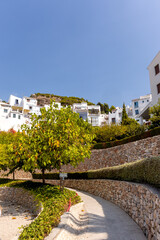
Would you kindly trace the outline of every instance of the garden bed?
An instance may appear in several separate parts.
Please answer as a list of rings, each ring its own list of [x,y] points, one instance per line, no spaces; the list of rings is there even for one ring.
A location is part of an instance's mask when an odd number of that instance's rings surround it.
[[[13,181],[6,179],[0,179],[0,187],[5,187],[3,186],[10,187],[22,188],[29,191],[31,192],[29,193],[34,194],[34,195],[37,200],[38,201],[42,203],[43,207],[43,209],[39,216],[27,227],[25,228],[24,226],[24,229],[19,238],[20,240],[27,239],[32,239],[37,240],[44,239],[51,231],[54,227],[58,226],[58,225],[60,221],[60,216],[67,210],[69,201],[70,201],[72,205],[76,204],[76,203],[80,202],[80,197],[76,195],[76,193],[67,189],[64,189],[64,192],[60,191],[59,186],[53,186],[45,184],[38,183],[34,183],[30,181]]]

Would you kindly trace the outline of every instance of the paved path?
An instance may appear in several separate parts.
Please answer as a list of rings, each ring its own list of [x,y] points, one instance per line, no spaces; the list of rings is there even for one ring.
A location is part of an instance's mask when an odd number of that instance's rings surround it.
[[[84,202],[85,208],[88,213],[88,227],[84,238],[84,227],[81,234],[80,230],[76,237],[77,240],[85,239],[88,240],[146,240],[146,238],[143,233],[142,231],[136,223],[121,209],[117,206],[108,201],[105,200],[99,197],[86,193],[75,190],[81,197]]]

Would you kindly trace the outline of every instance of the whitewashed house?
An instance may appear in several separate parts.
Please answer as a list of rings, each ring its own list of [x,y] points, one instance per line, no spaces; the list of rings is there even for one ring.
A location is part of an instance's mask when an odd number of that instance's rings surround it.
[[[143,115],[147,121],[147,115],[149,119],[149,114],[148,110],[152,101],[152,94],[148,94],[144,96],[140,96],[140,98],[134,99],[132,101],[133,117],[135,120],[141,124],[145,123],[144,122],[144,121],[141,115],[143,114]],[[146,114],[146,118],[145,116]]]
[[[21,125],[26,122],[23,116],[23,113],[16,110],[12,109],[12,106],[10,104],[2,102],[0,102],[0,130],[3,131],[7,131],[12,128],[17,131],[19,130]]]
[[[152,98],[151,106],[155,105],[156,104],[157,104],[159,98],[160,100],[160,50],[155,57],[149,65],[147,69],[148,69],[149,73],[150,82],[150,86],[151,90]]]
[[[117,109],[113,109],[112,112],[109,112],[109,125],[112,124],[121,124],[122,120],[122,114],[123,108],[117,107],[115,108]],[[131,107],[127,105],[126,108],[126,112],[128,116],[132,118],[132,109]]]
[[[100,114],[100,126],[108,125],[109,123],[109,114],[103,113],[105,114]]]
[[[122,108],[118,107],[115,108],[117,109],[113,109],[112,112],[109,112],[109,125],[112,124],[120,124],[122,120]]]
[[[160,50],[151,62],[147,68],[149,72],[150,83],[151,95],[150,99],[149,100],[148,105],[146,105],[144,109],[141,111],[137,117],[138,118],[140,119],[140,123],[143,124],[144,121],[148,121],[150,117],[149,114],[149,110],[153,105],[157,104],[159,99],[160,99]]]
[[[87,119],[89,123],[93,125],[91,126],[100,126],[100,116],[101,112],[100,107],[99,105],[87,105],[86,101],[81,103],[77,103],[73,104],[72,108],[73,110],[73,112],[79,113],[80,117],[81,118],[86,121]]]

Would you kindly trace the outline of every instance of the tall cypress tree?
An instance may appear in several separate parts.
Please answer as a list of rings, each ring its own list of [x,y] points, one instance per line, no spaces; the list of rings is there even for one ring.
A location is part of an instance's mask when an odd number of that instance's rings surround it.
[[[125,125],[127,125],[128,120],[127,122],[128,119],[128,116],[126,110],[125,104],[123,103],[122,117],[122,123],[120,124]]]

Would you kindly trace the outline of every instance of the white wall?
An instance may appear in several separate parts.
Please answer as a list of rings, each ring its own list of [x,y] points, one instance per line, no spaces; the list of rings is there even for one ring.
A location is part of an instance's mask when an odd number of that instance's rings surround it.
[[[16,117],[17,118],[13,118],[13,113],[12,113],[10,118],[5,118],[0,116],[0,130],[3,131],[7,131],[12,128],[16,131],[20,130],[22,124],[27,123],[25,122],[30,122],[30,120],[26,118],[24,118],[21,114],[21,119],[18,119],[18,113]]]
[[[160,82],[160,74],[159,72],[156,76],[155,73],[155,67],[158,63],[159,65],[159,69],[160,67],[160,50],[158,53],[152,61],[148,67],[149,72],[150,84],[151,91],[152,95],[152,106],[156,104],[157,103],[159,98],[160,98],[160,94],[157,93],[157,84],[159,84]]]
[[[115,119],[115,124],[120,124],[122,120],[122,108],[116,107],[117,108],[110,113],[109,111],[109,124],[110,124],[114,123],[113,120],[114,119]]]
[[[23,106],[22,102],[22,98],[17,97],[13,95],[10,95],[9,102],[10,105],[13,106],[18,106],[22,107]],[[17,105],[16,100],[18,100],[18,104]]]
[[[141,112],[152,100],[152,95],[150,94],[144,96],[140,96],[140,98],[132,100],[133,117],[133,118],[137,120],[137,117]],[[135,106],[135,103],[138,103],[138,107]],[[136,110],[138,110],[138,112],[136,115]]]

